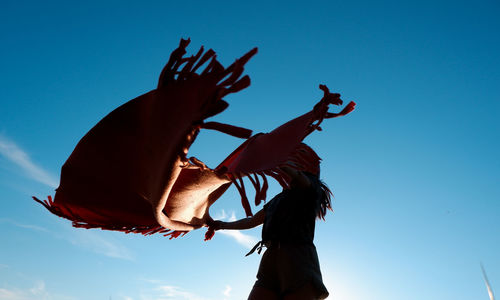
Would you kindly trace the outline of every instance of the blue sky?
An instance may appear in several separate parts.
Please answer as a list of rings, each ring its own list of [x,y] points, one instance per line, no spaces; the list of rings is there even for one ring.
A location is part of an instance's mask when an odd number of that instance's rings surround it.
[[[500,94],[500,4],[496,1],[296,1],[239,3],[234,1],[146,2],[108,1],[62,2],[3,1],[0,10],[0,192],[0,300],[65,299],[163,300],[168,299],[245,299],[254,282],[259,256],[243,257],[251,243],[259,238],[260,228],[246,232],[218,233],[211,242],[203,242],[204,230],[195,231],[177,240],[96,230],[75,229],[30,199],[55,194],[60,168],[80,138],[100,119],[119,105],[154,88],[161,69],[181,37],[193,40],[187,51],[193,54],[201,44],[214,49],[225,66],[253,47],[259,47],[259,53],[246,65],[253,84],[242,92],[226,97],[231,107],[213,119],[265,132],[312,108],[322,95],[317,85],[323,83],[359,105],[352,115],[324,122],[324,132],[316,132],[305,140],[323,157],[322,176],[335,193],[334,212],[317,225],[316,241],[324,279],[333,299],[416,299],[489,299],[479,265],[482,261],[494,291],[500,290],[500,157],[500,122],[498,118]],[[202,132],[190,151],[213,168],[242,141],[214,132]],[[227,218],[245,216],[236,191],[232,188],[211,209],[212,215]],[[275,184],[269,194],[280,191]]]

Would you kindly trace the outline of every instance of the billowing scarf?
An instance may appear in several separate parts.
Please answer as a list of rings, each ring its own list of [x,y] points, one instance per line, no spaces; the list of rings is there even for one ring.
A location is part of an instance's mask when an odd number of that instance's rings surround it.
[[[325,85],[319,85],[325,95],[310,112],[288,122],[268,133],[251,136],[251,130],[217,122],[206,122],[205,120],[224,111],[229,105],[222,98],[231,93],[237,92],[249,86],[251,81],[247,75],[243,76],[244,66],[258,50],[253,49],[225,69],[218,61],[214,51],[201,48],[196,55],[184,57],[185,49],[190,41],[181,39],[179,47],[173,51],[160,76],[157,88],[118,107],[96,124],[79,142],[70,156],[62,167],[60,183],[54,196],[42,201],[33,197],[55,215],[71,220],[74,227],[93,228],[145,234],[160,233],[173,238],[205,225],[212,220],[209,213],[210,206],[233,184],[238,188],[246,215],[251,217],[252,213],[242,178],[247,177],[255,189],[255,205],[259,205],[266,197],[269,175],[286,188],[291,180],[279,167],[285,165],[317,174],[320,159],[312,149],[301,141],[314,130],[321,130],[320,125],[324,119],[345,115],[354,109],[355,103],[351,102],[339,113],[328,112],[328,105],[341,105],[340,95],[331,93]],[[194,157],[188,157],[188,151],[201,129],[217,130],[246,140],[214,169],[209,168],[200,160]],[[196,71],[208,61],[207,65],[201,72]],[[208,232],[207,239],[214,233]]]

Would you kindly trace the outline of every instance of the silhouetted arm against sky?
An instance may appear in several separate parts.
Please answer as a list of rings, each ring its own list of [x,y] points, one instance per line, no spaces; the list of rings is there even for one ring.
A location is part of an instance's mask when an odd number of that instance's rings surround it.
[[[308,188],[311,184],[311,183],[308,177],[302,172],[287,166],[283,166],[279,168],[292,178],[291,182],[291,186],[294,186],[300,188]]]
[[[264,223],[265,213],[264,209],[259,210],[254,216],[246,218],[231,222],[215,221],[211,226],[216,230],[224,229],[229,230],[240,230],[253,228]]]

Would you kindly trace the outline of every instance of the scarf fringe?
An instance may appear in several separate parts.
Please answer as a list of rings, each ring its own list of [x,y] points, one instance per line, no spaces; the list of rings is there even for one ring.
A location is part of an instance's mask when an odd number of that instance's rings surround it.
[[[158,225],[144,226],[117,225],[90,223],[86,222],[80,217],[74,214],[71,210],[64,206],[65,213],[52,199],[52,196],[48,196],[46,200],[41,200],[33,196],[32,198],[44,206],[48,210],[55,215],[72,221],[72,226],[78,228],[93,229],[98,228],[104,230],[120,231],[126,233],[138,233],[147,236],[158,233],[171,239],[186,235],[188,231],[175,231],[164,228]]]
[[[244,66],[257,52],[257,47],[251,50],[237,60],[226,69],[217,61],[215,52],[211,48],[203,54],[204,50],[202,45],[197,54],[185,58],[186,48],[190,42],[189,38],[180,40],[179,47],[171,53],[170,58],[160,74],[157,89],[162,88],[174,84],[188,81],[197,78],[206,82],[210,85],[215,85],[216,92],[214,97],[203,106],[204,113],[199,120],[195,121],[191,130],[188,134],[185,142],[179,155],[185,161],[188,150],[198,133],[200,128],[211,129],[240,138],[249,138],[253,132],[248,129],[232,125],[215,122],[204,122],[204,120],[222,112],[229,106],[227,102],[222,99],[223,96],[240,91],[250,85],[250,78],[246,75],[241,78],[240,77],[244,71]],[[195,72],[210,59],[209,63],[201,73]],[[184,64],[180,72],[177,70]]]
[[[252,130],[227,124],[211,121],[213,122],[206,122],[201,124],[201,128],[208,129],[216,130],[218,131],[235,137],[248,139],[251,135],[252,134]]]
[[[249,86],[250,84],[250,79],[248,75],[240,77],[244,71],[244,65],[258,52],[257,48],[254,48],[238,59],[226,69],[217,61],[215,52],[211,48],[202,55],[204,51],[203,45],[196,54],[189,57],[183,57],[186,52],[186,48],[190,42],[189,37],[187,40],[181,39],[178,48],[173,51],[167,63],[161,72],[158,83],[158,88],[164,87],[174,83],[183,82],[195,78],[202,78],[216,85],[217,90],[216,97],[207,105],[217,107],[219,111],[215,113],[209,109],[208,114],[204,116],[204,119],[216,114],[227,108],[227,103],[222,103],[222,98],[228,94],[237,92]],[[209,60],[211,61],[199,75],[196,71]],[[177,70],[184,64],[185,64],[181,71]]]

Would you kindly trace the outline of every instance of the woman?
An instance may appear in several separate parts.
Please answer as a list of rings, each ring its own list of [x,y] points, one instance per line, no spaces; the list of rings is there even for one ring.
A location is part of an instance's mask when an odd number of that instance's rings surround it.
[[[324,219],[327,209],[331,209],[331,192],[326,185],[321,182],[318,176],[310,173],[298,171],[288,167],[280,168],[291,177],[290,188],[284,190],[265,205],[264,208],[251,217],[232,222],[215,221],[210,225],[214,230],[227,229],[239,230],[253,228],[263,223],[262,240],[250,251],[249,255],[258,249],[259,254],[263,245],[267,248],[262,258],[257,275],[257,280],[248,298],[249,300],[276,299],[290,300],[295,299],[307,300],[312,299],[324,299],[328,296],[328,292],[322,281],[317,253],[313,243],[315,223],[316,218]]]

